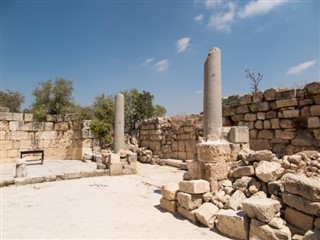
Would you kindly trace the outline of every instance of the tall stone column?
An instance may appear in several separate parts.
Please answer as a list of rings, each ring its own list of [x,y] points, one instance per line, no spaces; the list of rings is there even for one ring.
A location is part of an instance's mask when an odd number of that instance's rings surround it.
[[[221,137],[222,129],[223,125],[222,120],[222,106],[221,83],[221,50],[218,48],[210,48],[209,51],[208,56],[205,62],[204,67],[204,136],[207,140],[212,141],[219,140]]]
[[[115,116],[114,135],[114,152],[117,153],[118,153],[120,149],[124,149],[125,148],[124,133],[124,95],[122,94],[117,94],[116,98],[115,99]]]

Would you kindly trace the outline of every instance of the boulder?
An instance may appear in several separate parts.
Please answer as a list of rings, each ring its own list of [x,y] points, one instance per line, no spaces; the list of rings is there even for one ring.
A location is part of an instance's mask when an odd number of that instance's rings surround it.
[[[201,179],[197,180],[185,181],[181,181],[179,184],[179,190],[186,193],[195,194],[202,194],[206,192],[210,192],[210,186],[209,182]]]
[[[178,209],[177,209],[180,215],[181,215],[193,223],[196,223],[195,210],[190,211],[181,206],[178,206]]]
[[[204,225],[211,228],[212,226],[213,228],[214,224],[215,217],[219,209],[217,206],[212,203],[206,202],[197,209],[194,211],[197,220]]]
[[[248,161],[271,161],[275,156],[271,151],[267,150],[261,150],[257,151],[250,153],[249,157],[245,160]]]
[[[244,193],[239,190],[236,190],[231,196],[226,206],[229,209],[238,210],[242,209],[242,201],[246,199],[248,199],[247,198]]]
[[[161,208],[170,212],[173,213],[177,211],[177,201],[171,201],[164,198],[161,198],[160,201],[160,206]]]
[[[280,210],[281,206],[279,202],[275,200],[266,198],[262,198],[257,201],[257,199],[255,198],[250,198],[243,201],[242,204],[243,209],[250,218],[256,218],[262,222],[267,223],[271,221],[278,213]]]
[[[162,185],[161,190],[161,194],[165,199],[170,200],[176,200],[177,194],[179,190],[179,188],[178,184],[174,183],[168,183],[170,184],[166,184]]]
[[[255,172],[253,166],[242,166],[235,168],[233,171],[233,177],[236,178],[240,178],[244,176],[250,176],[254,175]]]
[[[232,238],[241,239],[248,239],[249,227],[249,220],[244,211],[240,211],[226,210],[223,209],[218,212],[216,216],[217,218],[217,222],[216,227],[222,234]]]
[[[307,231],[314,228],[313,227],[315,217],[304,213],[297,210],[293,208],[287,207],[285,211],[284,219],[289,223],[292,225],[297,227],[305,231]]]
[[[232,186],[234,190],[239,190],[243,192],[248,188],[249,184],[254,183],[252,182],[256,181],[253,177],[249,177],[245,176],[238,179],[234,182]]]
[[[284,172],[284,168],[282,168],[280,163],[274,162],[262,161],[258,163],[255,169],[255,172],[256,176],[264,182],[270,182],[278,180],[283,174]]]
[[[308,214],[316,216],[320,216],[320,202],[313,202],[302,197],[298,195],[289,193],[287,192],[283,192],[282,195],[283,202],[292,207],[298,210]]]
[[[177,200],[179,204],[183,207],[188,210],[192,210],[200,206],[201,206],[202,202],[202,195],[200,194],[194,195],[196,194],[190,194],[182,192],[178,192],[177,195]]]
[[[299,175],[291,173],[286,173],[281,179],[282,182],[285,190],[286,191],[290,193],[299,195],[303,197],[312,201],[320,202],[320,181],[319,179],[315,179],[309,178],[304,175]]]
[[[291,240],[291,233],[288,227],[284,226],[284,227],[280,229],[271,227],[269,225],[259,221],[260,220],[253,219],[251,220],[250,229],[250,240]]]

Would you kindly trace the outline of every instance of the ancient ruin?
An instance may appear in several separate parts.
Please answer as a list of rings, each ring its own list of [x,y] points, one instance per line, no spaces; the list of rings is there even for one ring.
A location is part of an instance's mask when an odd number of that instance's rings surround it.
[[[223,136],[222,124],[215,118],[207,119],[215,113],[210,107],[217,109],[216,104],[222,104],[211,100],[220,94],[220,50],[216,48],[210,49],[205,65],[205,87],[204,104],[204,140],[196,146],[195,160],[187,160],[188,171],[184,176],[184,180],[177,184],[164,184],[161,189],[162,198],[159,205],[171,213],[177,212],[190,221],[194,223],[198,222],[210,228],[215,228],[224,235],[237,239],[257,239],[261,240],[280,239],[320,239],[320,176],[320,153],[315,151],[305,151],[280,159],[269,150],[262,150],[254,151],[249,149],[249,133],[248,128],[234,127],[228,130],[227,136],[233,140],[228,142]],[[215,85],[215,91],[211,91]]]

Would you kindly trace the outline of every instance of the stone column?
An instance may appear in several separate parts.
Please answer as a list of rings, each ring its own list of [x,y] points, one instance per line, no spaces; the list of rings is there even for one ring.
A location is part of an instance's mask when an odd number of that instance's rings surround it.
[[[125,145],[124,136],[124,95],[122,94],[117,94],[117,95],[115,99],[115,116],[114,135],[114,152],[117,153],[118,153],[120,149],[124,149]]]
[[[27,169],[26,160],[24,159],[17,159],[16,162],[16,172],[15,177],[17,178],[26,177],[27,175]]]
[[[208,56],[205,62],[204,67],[204,137],[208,140],[214,141],[220,139],[222,131],[222,111],[221,78],[221,50],[218,48],[210,48],[209,51]]]

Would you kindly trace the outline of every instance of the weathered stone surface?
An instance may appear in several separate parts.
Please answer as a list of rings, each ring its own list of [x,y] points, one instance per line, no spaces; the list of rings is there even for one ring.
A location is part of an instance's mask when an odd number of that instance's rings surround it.
[[[320,231],[316,229],[311,230],[307,231],[305,235],[303,236],[302,240],[319,240],[320,238]]]
[[[313,229],[313,225],[315,217],[312,216],[299,211],[293,208],[287,207],[285,211],[284,219],[289,223],[303,230],[307,231],[311,229]]]
[[[195,180],[200,179],[202,178],[200,166],[200,162],[199,161],[191,160],[187,160],[186,162],[188,170],[189,175],[191,179]]]
[[[215,217],[219,209],[217,206],[212,203],[206,202],[197,209],[195,211],[195,215],[198,221],[206,226],[211,228],[212,226],[213,228],[214,224]]]
[[[293,99],[289,99],[279,100],[275,102],[276,106],[276,108],[281,108],[286,107],[297,106],[298,104],[298,102],[296,98],[291,98]]]
[[[192,210],[200,206],[201,206],[202,202],[202,195],[200,194],[192,194],[182,192],[178,192],[177,195],[177,200],[179,204],[183,207],[188,210]]]
[[[314,228],[320,230],[320,218],[319,217],[315,219],[314,224]]]
[[[253,166],[242,166],[235,168],[233,171],[233,177],[236,178],[240,178],[244,176],[250,176],[254,175],[255,172]]]
[[[161,190],[161,194],[165,199],[170,200],[176,200],[177,195],[179,188],[178,184],[174,183],[168,183],[170,184],[166,184],[162,185]]]
[[[180,214],[187,219],[193,223],[196,223],[195,210],[190,211],[181,206],[178,206],[178,210],[179,214]]]
[[[164,198],[161,198],[160,201],[160,206],[161,208],[170,212],[173,213],[177,211],[177,201],[173,200],[171,201]]]
[[[281,196],[282,196],[283,202],[292,207],[296,209],[305,213],[310,214],[316,216],[320,216],[320,202],[313,202],[304,198],[300,196],[295,194],[291,194],[287,192],[283,192]]]
[[[255,161],[268,161],[272,160],[275,156],[271,151],[267,150],[261,150],[257,151],[254,151],[249,154],[248,158],[244,159],[246,161],[250,161],[248,162]]]
[[[283,184],[282,184],[281,180],[277,180],[279,181],[268,182],[268,193],[272,195],[277,195],[277,196],[281,194],[284,190]]]
[[[270,182],[278,180],[283,174],[284,172],[284,168],[282,168],[281,164],[276,162],[260,161],[255,169],[256,176],[260,179],[265,182]]]
[[[249,129],[247,127],[243,126],[239,126],[235,127],[231,127],[229,134],[229,140],[234,143],[248,143],[249,141]]]
[[[242,201],[246,199],[248,199],[247,198],[243,192],[239,190],[236,190],[231,196],[229,200],[226,205],[227,208],[229,209],[238,210],[242,209]]]
[[[260,198],[258,202],[256,198],[250,198],[243,201],[242,200],[242,205],[243,209],[250,218],[256,218],[261,221],[267,223],[273,219],[280,210],[281,206],[279,202],[275,200],[266,198],[261,199]]]
[[[218,162],[216,163],[208,163],[201,165],[204,167],[203,171],[205,174],[204,179],[210,182],[225,179],[229,178],[228,177],[229,171],[229,167],[227,163],[223,162]]]
[[[218,140],[216,141],[207,141],[196,145],[198,160],[201,162],[211,163],[228,161],[230,158],[231,151],[230,144],[226,141]]]
[[[121,163],[111,163],[109,164],[110,176],[122,175],[123,174],[122,169],[123,171],[123,164]]]
[[[303,197],[312,201],[315,201],[320,202],[320,180],[318,179],[313,179],[309,178],[304,175],[298,175],[290,173],[286,173],[281,179],[282,182],[286,191],[290,193],[299,195]]]
[[[279,229],[270,227],[269,225],[254,219],[251,220],[250,229],[250,235],[249,239],[252,240],[291,240],[291,233],[288,227],[286,227]]]
[[[234,182],[232,186],[234,190],[239,190],[243,192],[248,188],[249,184],[253,183],[256,180],[252,177],[249,177],[245,176],[238,179]]]
[[[249,228],[249,220],[244,211],[239,211],[227,210],[221,209],[217,214],[217,219],[218,221],[216,225],[217,229],[223,234],[229,237],[239,239],[246,239],[248,238]]]
[[[201,179],[198,180],[184,181],[179,182],[179,190],[186,193],[195,194],[201,194],[206,192],[210,192],[210,186],[209,182]]]
[[[15,177],[19,178],[26,177],[27,175],[27,168],[26,159],[17,159],[16,162],[16,172]]]

